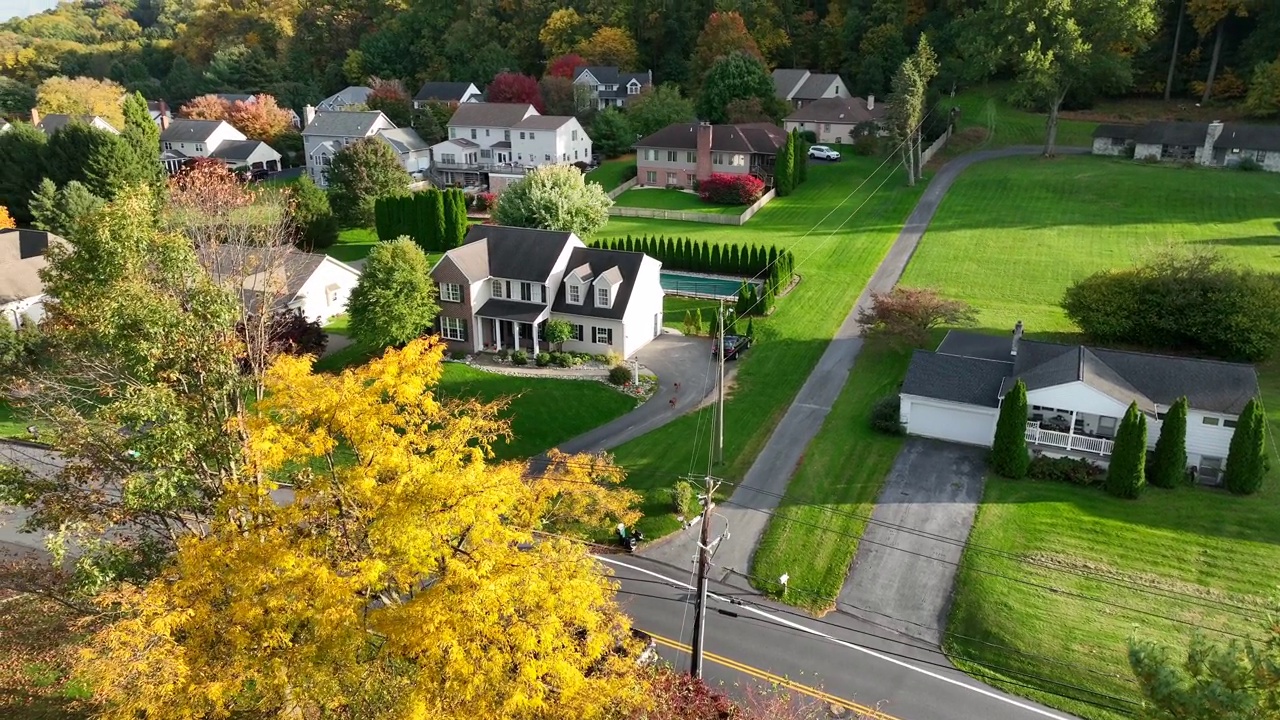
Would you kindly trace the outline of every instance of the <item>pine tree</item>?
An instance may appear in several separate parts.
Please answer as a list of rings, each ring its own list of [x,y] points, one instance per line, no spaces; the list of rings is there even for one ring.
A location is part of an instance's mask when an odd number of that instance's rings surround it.
[[[1260,401],[1254,397],[1246,405],[1239,417],[1230,445],[1224,476],[1224,485],[1232,493],[1244,495],[1256,492],[1260,487],[1268,465],[1266,454],[1266,420]]]
[[[796,148],[794,156],[795,185],[798,186],[807,180],[809,142],[803,138],[798,129],[792,131],[796,140]]]
[[[1117,430],[1106,479],[1106,490],[1117,497],[1136,499],[1140,496],[1146,483],[1145,472],[1145,463],[1147,451],[1147,429],[1145,416],[1134,401],[1129,407]]]
[[[1006,478],[1017,479],[1025,477],[1030,461],[1026,445],[1027,401],[1026,386],[1020,378],[1002,400],[990,457],[990,464],[993,471]]]
[[[774,171],[775,181],[775,188],[778,196],[785,196],[790,195],[794,187],[794,159],[795,147],[794,136],[789,134],[784,144],[777,152]]]
[[[702,314],[702,308],[700,307],[695,309],[695,313],[694,317],[695,323],[695,334],[700,335],[704,335],[704,322]]]
[[[746,331],[746,336],[754,341],[754,334],[753,319],[749,318]]]
[[[735,274],[739,271],[740,256],[739,245],[733,244],[726,253],[726,274]]]
[[[445,222],[445,231],[443,249],[452,249],[461,245],[468,228],[468,223],[465,202],[465,196],[461,189],[453,188],[446,191],[444,198]]]
[[[1170,408],[1164,419],[1156,445],[1148,478],[1152,485],[1164,488],[1173,488],[1185,482],[1187,468],[1186,441],[1188,402],[1185,396],[1178,399]]]
[[[41,180],[39,185],[29,201],[29,211],[33,218],[32,227],[57,234],[63,232],[62,226],[65,219],[62,213],[56,185],[47,177]]]
[[[683,320],[683,327],[686,335],[690,335],[694,334],[695,326],[695,321],[693,317],[693,313],[691,309],[686,309]]]
[[[756,286],[752,283],[748,283],[747,286],[749,303],[747,312],[752,315],[761,314],[761,309],[760,305],[761,299],[757,293]]]
[[[734,309],[736,315],[740,317],[746,316],[751,311],[751,301],[749,295],[748,284],[743,283],[740,287]]]
[[[715,244],[712,248],[710,259],[710,271],[718,273],[723,271],[723,264],[721,248],[720,244]]]
[[[425,237],[425,247],[437,251],[445,249],[444,242],[445,235],[443,197],[441,191],[436,189],[424,190],[423,212],[423,233]]]
[[[770,247],[767,259],[767,267],[777,267],[779,263],[779,254],[776,245]]]

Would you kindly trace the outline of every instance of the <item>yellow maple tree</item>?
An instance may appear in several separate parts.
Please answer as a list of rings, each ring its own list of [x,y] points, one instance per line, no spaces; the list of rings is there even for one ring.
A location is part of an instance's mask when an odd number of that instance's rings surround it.
[[[0,205],[0,229],[8,229],[15,228],[16,224],[9,212],[7,207]]]
[[[492,462],[491,443],[509,433],[498,403],[437,398],[433,390],[442,374],[443,343],[427,338],[336,376],[312,372],[310,358],[281,357],[267,373],[268,394],[247,421],[246,476],[231,490],[205,536],[184,539],[171,567],[148,585],[115,593],[108,601],[123,610],[120,620],[93,638],[81,664],[111,718],[206,718],[243,713],[364,718],[613,718],[642,702],[645,681],[630,656],[629,625],[614,603],[614,585],[578,542],[539,529],[573,532],[573,528],[635,521],[635,494],[617,487],[623,475],[606,457],[552,455],[538,464]]]

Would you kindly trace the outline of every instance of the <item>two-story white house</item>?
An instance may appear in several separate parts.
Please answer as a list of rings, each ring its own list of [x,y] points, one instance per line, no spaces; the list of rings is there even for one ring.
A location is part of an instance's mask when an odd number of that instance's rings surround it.
[[[469,353],[521,349],[532,354],[554,350],[542,337],[548,319],[564,319],[574,327],[572,336],[562,350],[598,354],[612,351],[628,358],[662,332],[663,292],[660,282],[661,263],[642,253],[588,248],[574,233],[476,224],[468,232],[463,245],[446,253],[431,271],[438,288],[441,310],[436,328],[452,349]]]
[[[378,137],[392,146],[406,171],[417,177],[430,167],[430,146],[411,128],[398,128],[381,111],[346,111],[317,113],[314,108],[307,106],[304,110],[305,125],[302,131],[307,173],[319,187],[327,187],[326,172],[336,154],[348,145],[362,138]]]
[[[438,82],[425,82],[414,97],[413,102],[415,109],[421,109],[431,102],[440,102],[450,104],[483,102],[483,96],[479,88],[473,83],[464,81],[458,82]]]
[[[639,95],[645,88],[652,87],[652,71],[636,72],[637,73],[621,72],[617,66],[583,66],[575,69],[573,82],[577,85],[587,88],[591,103],[596,108],[601,110],[608,107],[624,107],[627,101]]]
[[[225,121],[177,119],[170,121],[162,117],[160,121],[161,129],[161,162],[170,174],[177,173],[189,159],[207,157],[221,160],[231,169],[247,168],[253,170],[280,171],[281,154],[262,141],[250,140],[242,133]]]
[[[513,103],[465,103],[458,107],[448,125],[449,139],[431,147],[432,165],[445,183],[459,182],[470,185],[488,184],[492,192],[499,192],[509,183],[520,178],[531,168],[549,164],[589,163],[592,152],[592,141],[576,118],[569,116],[541,116],[532,105]]]

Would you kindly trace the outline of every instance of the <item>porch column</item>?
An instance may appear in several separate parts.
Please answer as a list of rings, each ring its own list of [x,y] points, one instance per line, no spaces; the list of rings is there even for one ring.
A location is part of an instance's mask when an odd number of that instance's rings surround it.
[[[531,332],[533,344],[532,346],[533,350],[533,355],[536,356],[539,352],[537,321],[531,325]]]
[[[493,318],[492,321],[494,325],[494,337],[496,349],[499,353],[502,349],[500,327],[500,322],[497,318]]]
[[[484,345],[483,336],[483,330],[484,324],[481,318],[473,316],[472,323],[474,333],[473,340],[473,353],[478,353],[482,351]]]
[[[1067,449],[1073,449],[1072,444],[1074,436],[1074,429],[1077,412],[1073,409],[1071,412],[1071,416],[1069,421],[1068,438],[1068,442]]]
[[[521,339],[520,332],[520,323],[517,321],[513,321],[514,337],[513,350],[517,350],[521,349],[520,340]]]

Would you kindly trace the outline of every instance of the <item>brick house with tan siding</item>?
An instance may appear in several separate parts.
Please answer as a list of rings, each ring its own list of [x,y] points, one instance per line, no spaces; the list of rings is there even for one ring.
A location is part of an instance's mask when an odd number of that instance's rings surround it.
[[[767,123],[712,125],[708,123],[676,123],[638,141],[636,145],[637,169],[637,182],[639,186],[693,188],[695,180],[702,180],[713,174],[751,174],[772,186],[776,154],[786,140],[786,134],[780,127]]]

